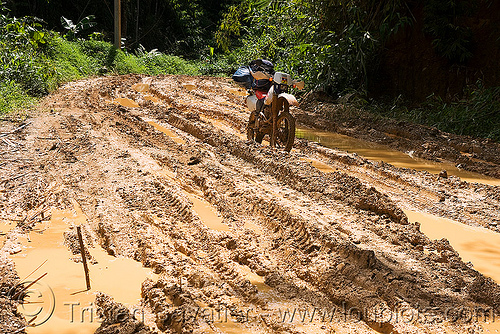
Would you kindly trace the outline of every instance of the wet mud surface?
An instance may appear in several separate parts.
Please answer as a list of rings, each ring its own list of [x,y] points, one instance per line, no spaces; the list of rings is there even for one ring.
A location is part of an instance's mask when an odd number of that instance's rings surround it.
[[[67,84],[45,99],[39,110],[30,115],[25,127],[4,137],[8,140],[0,142],[0,194],[2,265],[8,266],[8,259],[26,253],[25,237],[41,231],[54,210],[74,210],[76,202],[85,218],[77,222],[82,225],[92,276],[92,246],[102,247],[110,257],[133,259],[158,275],[143,280],[141,287],[140,316],[104,286],[95,297],[96,310],[102,321],[95,333],[438,333],[481,333],[484,322],[480,314],[500,313],[500,287],[494,280],[475,270],[473,265],[465,262],[446,239],[430,240],[414,220],[409,220],[404,210],[417,211],[453,220],[465,225],[481,226],[497,234],[500,230],[500,187],[466,182],[455,176],[439,175],[367,160],[354,153],[324,147],[307,139],[298,139],[291,153],[280,152],[245,140],[243,136],[248,113],[243,106],[243,94],[228,79],[174,76],[146,77],[132,75],[84,80]],[[68,220],[61,243],[70,258],[82,256],[76,244],[74,221]],[[24,321],[1,295],[0,300],[2,327],[9,321]],[[0,132],[8,133],[22,124],[2,122]],[[305,123],[306,111],[292,110]],[[114,284],[121,285],[119,276]]]
[[[389,146],[393,149],[405,152],[409,152],[414,156],[436,161],[444,161],[451,162],[459,168],[465,170],[482,173],[493,177],[500,178],[500,144],[488,139],[474,138],[467,136],[461,136],[443,132],[435,128],[413,124],[407,122],[381,118],[353,107],[347,107],[341,103],[329,102],[315,94],[309,94],[301,104],[301,110],[295,114],[299,121],[308,126],[338,133]]]

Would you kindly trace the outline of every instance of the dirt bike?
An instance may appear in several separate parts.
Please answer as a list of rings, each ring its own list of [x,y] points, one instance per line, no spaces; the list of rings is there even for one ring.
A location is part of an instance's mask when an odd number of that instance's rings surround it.
[[[277,72],[272,75],[259,71],[260,72],[250,72],[255,80],[268,80],[272,83],[269,91],[263,91],[256,89],[249,91],[250,95],[246,99],[247,106],[251,112],[247,127],[247,139],[261,144],[265,136],[268,135],[270,146],[279,148],[289,152],[292,148],[295,137],[295,118],[290,114],[289,109],[290,105],[298,106],[298,102],[294,96],[288,93],[289,87],[294,87],[300,89],[304,89],[304,82],[292,80],[291,75],[281,72]]]

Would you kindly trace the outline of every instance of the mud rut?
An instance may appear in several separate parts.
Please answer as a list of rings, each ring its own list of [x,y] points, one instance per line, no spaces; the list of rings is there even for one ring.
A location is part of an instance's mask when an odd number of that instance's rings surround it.
[[[68,84],[46,99],[37,115],[32,116],[29,126],[7,137],[9,143],[1,142],[0,206],[3,220],[18,221],[18,227],[7,234],[1,252],[5,254],[15,249],[18,235],[30,231],[51,207],[72,208],[72,199],[77,201],[88,218],[86,233],[112,255],[134,258],[161,275],[158,281],[146,280],[142,286],[143,303],[151,315],[146,328],[129,316],[114,325],[112,313],[122,307],[101,294],[98,303],[107,319],[97,332],[108,333],[135,328],[136,332],[195,333],[371,333],[435,333],[445,328],[461,333],[480,332],[480,323],[442,321],[459,308],[491,308],[500,313],[500,287],[464,263],[446,240],[431,240],[419,231],[419,225],[409,223],[402,209],[421,210],[472,225],[480,224],[499,232],[499,187],[465,183],[454,177],[446,179],[430,174],[367,161],[358,156],[325,148],[305,140],[298,140],[291,154],[276,151],[244,140],[242,135],[248,114],[243,107],[241,94],[228,80],[200,77],[164,76],[152,78],[127,76],[91,79]],[[223,222],[209,223],[194,206],[194,198],[217,210]],[[129,108],[108,102],[119,97],[127,97],[139,103],[140,108]],[[23,323],[3,296],[0,300],[6,316]],[[150,92],[137,92],[130,87],[139,82],[149,84]],[[227,315],[228,322],[212,321],[213,310]],[[284,311],[297,312],[293,321],[283,321]],[[13,284],[13,277],[0,280],[0,287],[6,288]],[[147,121],[153,121],[169,131],[167,136]],[[322,163],[323,171],[314,167],[310,161]],[[363,321],[357,321],[359,311],[363,312]],[[13,125],[3,124],[6,131]]]

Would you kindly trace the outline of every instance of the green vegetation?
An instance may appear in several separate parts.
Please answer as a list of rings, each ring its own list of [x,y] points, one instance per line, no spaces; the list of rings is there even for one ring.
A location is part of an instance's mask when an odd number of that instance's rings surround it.
[[[388,41],[395,38],[398,33],[415,29],[416,19],[413,12],[420,12],[421,32],[430,39],[434,52],[452,66],[462,66],[473,57],[474,37],[470,27],[471,17],[477,12],[479,0],[468,0],[411,2],[402,0],[381,1],[367,0],[330,1],[314,0],[244,0],[229,8],[223,18],[215,36],[221,53],[207,58],[207,65],[201,69],[208,73],[224,73],[224,65],[229,69],[225,73],[230,74],[234,69],[230,64],[246,64],[250,59],[266,58],[274,61],[278,69],[304,79],[309,89],[323,91],[336,98],[353,95],[360,97],[358,107],[375,114],[436,127],[442,130],[459,134],[487,137],[500,141],[500,87],[485,88],[480,84],[466,87],[463,93],[447,99],[432,95],[423,102],[416,104],[400,96],[391,103],[383,103],[381,98],[367,98],[371,80],[376,77],[381,55]]]
[[[31,97],[24,91],[20,85],[13,81],[9,81],[0,83],[0,115],[7,113],[11,111],[30,107],[36,102],[36,98]]]
[[[411,22],[405,12],[401,1],[330,1],[326,2],[317,0],[244,0],[239,4],[231,7],[223,18],[216,36],[217,44],[226,54],[222,57],[241,63],[246,63],[250,59],[262,57],[273,60],[278,68],[294,75],[303,77],[311,89],[321,89],[332,95],[340,96],[352,90],[366,91],[370,68],[375,65],[377,52],[383,41]]]
[[[265,58],[274,62],[277,68],[305,81],[307,90],[318,90],[336,98],[347,96],[360,96],[361,108],[386,117],[392,117],[437,127],[446,131],[500,139],[499,127],[500,88],[486,87],[479,83],[465,88],[463,94],[455,91],[445,99],[432,95],[418,105],[401,97],[390,103],[381,103],[382,98],[371,99],[369,88],[379,84],[379,69],[388,45],[409,34],[422,35],[437,58],[430,59],[435,62],[441,59],[450,66],[447,71],[467,71],[467,63],[476,56],[476,36],[472,28],[477,13],[496,5],[490,0],[417,1],[397,0],[329,0],[224,0],[216,3],[206,0],[162,0],[122,1],[125,51],[117,50],[108,42],[112,35],[112,1],[104,0],[71,4],[61,1],[40,1],[35,7],[28,1],[6,0],[8,5],[20,18],[13,17],[4,5],[0,5],[0,82],[1,112],[25,107],[65,82],[96,75],[138,73],[152,75],[164,73],[176,74],[229,76],[241,65],[257,58]],[[462,82],[475,82],[477,78],[464,77]],[[486,19],[480,29],[487,29]],[[43,21],[27,14],[43,17]]]
[[[122,14],[122,28],[123,46],[129,50],[136,50],[141,44],[148,50],[157,49],[164,53],[180,56],[193,60],[199,59],[199,55],[209,50],[209,46],[214,46],[213,33],[217,29],[221,14],[226,10],[229,5],[238,3],[242,0],[223,0],[217,1],[207,0],[121,0]],[[17,17],[34,16],[42,18],[46,22],[49,29],[65,35],[83,38],[90,32],[100,32],[108,42],[113,40],[114,26],[113,0],[64,1],[60,0],[4,0],[12,11],[12,15]],[[88,26],[91,21],[97,23],[88,30],[80,30]],[[61,17],[65,18],[61,23]]]
[[[395,99],[392,103],[387,103],[373,102],[362,106],[358,103],[359,107],[384,117],[404,120],[410,122],[432,126],[444,131],[461,135],[468,135],[487,138],[500,142],[500,87],[485,88],[479,80],[475,85],[469,86],[465,96],[461,99],[456,99],[452,101],[446,101],[439,97],[434,95],[430,96],[422,103],[416,106],[409,107],[410,103],[399,98]]]
[[[433,39],[432,43],[437,53],[443,57],[453,62],[460,63],[464,63],[472,57],[473,36],[471,28],[459,23],[464,21],[465,18],[477,10],[477,1],[473,0],[444,1],[438,0],[428,0],[424,8],[425,14],[426,12],[424,31],[430,35]]]
[[[93,26],[87,17],[76,25],[71,22],[67,22],[67,27],[70,31],[64,36],[44,29],[41,20],[29,17],[20,18],[10,17],[6,8],[2,6],[0,12],[0,114],[32,105],[40,97],[54,90],[62,83],[87,77],[106,74],[117,74],[138,73],[152,75],[163,74],[180,74],[199,75],[200,73],[197,66],[177,56],[163,54],[155,50],[147,52],[141,45],[134,53],[115,49],[111,43],[100,40],[101,34],[93,34],[89,40],[75,38],[76,34],[87,27]]]

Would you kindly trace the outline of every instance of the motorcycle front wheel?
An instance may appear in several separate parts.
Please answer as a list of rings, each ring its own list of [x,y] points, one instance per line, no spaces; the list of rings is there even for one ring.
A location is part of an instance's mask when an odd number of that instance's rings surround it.
[[[295,118],[286,110],[281,113],[277,120],[276,146],[278,148],[283,149],[288,152],[292,149],[295,137]],[[288,105],[285,106],[288,107]]]

